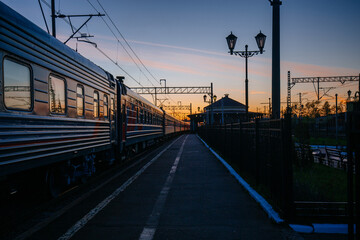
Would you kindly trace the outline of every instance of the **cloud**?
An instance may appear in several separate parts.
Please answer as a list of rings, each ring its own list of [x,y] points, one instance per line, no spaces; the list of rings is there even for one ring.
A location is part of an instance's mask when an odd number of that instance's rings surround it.
[[[144,60],[144,64],[149,67],[164,70],[178,72],[191,74],[198,75],[203,75],[203,73],[194,69],[193,68],[182,65],[179,65],[161,62],[160,61]]]
[[[291,77],[317,77],[338,76],[357,76],[360,70],[356,69],[340,67],[325,66],[310,64],[302,63],[287,61],[283,61],[282,64],[283,68],[291,71]]]
[[[213,55],[220,56],[228,56],[228,54],[217,52],[204,50],[200,49],[190,48],[179,46],[170,45],[164,44],[155,43],[142,41],[132,40],[127,41],[130,42],[145,45],[158,47],[172,49],[183,50],[188,51],[201,53]]]
[[[269,94],[267,92],[263,91],[250,91],[250,94],[254,95],[258,95]]]

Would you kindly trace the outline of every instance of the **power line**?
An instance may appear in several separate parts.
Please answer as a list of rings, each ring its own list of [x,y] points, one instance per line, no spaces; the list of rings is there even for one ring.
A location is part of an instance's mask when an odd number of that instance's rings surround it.
[[[99,1],[100,0],[97,0],[98,3],[109,19],[119,34],[123,39],[129,48],[131,50],[138,60],[146,70],[153,78],[156,82],[160,84],[160,81],[157,80],[144,64],[132,48],[125,38],[119,30],[118,28],[110,17],[110,16],[103,7]]]
[[[145,74],[135,60],[131,55],[126,48],[118,38],[107,22],[105,20],[102,16],[101,18],[110,31],[116,39],[118,44],[119,42],[120,44],[123,48],[127,54],[140,71],[147,79],[153,86],[155,86],[151,81]],[[93,9],[99,13],[99,12],[95,7],[90,1],[91,0],[87,0],[87,1],[93,8]],[[106,15],[107,15],[106,11],[103,9]]]
[[[143,87],[143,85],[131,75],[115,61],[95,44],[94,45],[92,44],[97,50],[113,63],[129,77],[142,87]],[[143,64],[136,54],[132,49],[125,39],[121,34],[117,28],[116,26],[115,26],[119,33],[137,58],[138,58],[141,63]],[[50,4],[45,1],[47,0],[40,0],[49,8],[51,8]],[[67,19],[63,18],[62,18],[64,22],[71,26],[70,22]],[[125,48],[121,43],[121,41],[117,38],[118,41],[117,42],[119,43]],[[107,25],[112,33],[116,36],[108,25]],[[175,104],[175,101],[169,97],[171,101],[173,101]],[[61,11],[57,11],[56,14],[59,14],[60,12]],[[72,27],[76,30],[78,29],[76,27]],[[157,81],[153,76],[151,73],[150,73],[155,80]],[[88,40],[90,39],[86,38],[84,39]],[[144,64],[144,67],[148,70]],[[94,6],[90,3],[89,1],[90,5]],[[154,99],[154,96],[151,97]],[[96,8],[94,8],[97,12]],[[138,68],[141,70],[139,67]],[[144,73],[143,74],[146,76]],[[149,79],[148,80],[151,82]]]
[[[116,62],[109,56],[97,46],[93,45],[96,49],[112,62],[127,75],[137,83],[141,86],[142,86],[140,82],[138,81],[132,76],[124,69],[120,66],[119,66],[117,62]],[[47,7],[51,8],[50,4],[48,4],[45,0],[41,0]],[[69,25],[71,25],[69,21],[67,19],[63,18],[62,19]],[[57,11],[57,15],[59,12],[60,11]],[[74,28],[76,30],[77,30],[75,26]],[[86,39],[88,40],[87,37]]]
[[[98,3],[101,8],[105,13],[108,18],[128,47],[141,64],[154,80],[161,86],[160,81],[156,79],[153,75],[138,56],[125,38],[107,12],[99,1],[100,0],[97,0]],[[136,65],[140,71],[154,87],[156,87],[155,86],[145,74],[138,65],[131,55],[124,46],[110,27],[104,19],[102,18],[104,22],[107,26],[111,32],[117,40],[118,44],[119,42],[123,48],[130,57],[132,60]],[[91,0],[87,0],[89,3],[94,9],[94,10],[98,12],[98,11],[95,7],[90,1]],[[166,95],[172,102],[176,103],[171,97]],[[154,96],[152,94],[152,96],[154,100]]]

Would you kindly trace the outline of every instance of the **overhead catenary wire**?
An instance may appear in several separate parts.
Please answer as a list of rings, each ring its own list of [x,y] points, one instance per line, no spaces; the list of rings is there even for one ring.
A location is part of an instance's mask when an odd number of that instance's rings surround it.
[[[160,81],[156,79],[153,75],[148,69],[136,53],[126,39],[114,22],[110,16],[100,2],[97,0],[98,3],[101,8],[121,37],[131,51],[144,68],[157,83],[161,85]],[[102,18],[104,22],[107,26],[113,35],[117,40],[117,43],[121,43],[120,44],[136,65],[139,69],[142,74],[146,77],[151,84],[155,87],[154,85],[146,75],[141,69],[131,55],[124,46],[110,27],[104,19],[103,16]],[[91,0],[87,0],[89,4],[93,7],[95,11],[99,12],[95,7],[90,1]],[[173,103],[177,103],[171,97],[166,94],[166,95]],[[154,96],[152,96],[153,98],[154,101]]]
[[[99,5],[105,13],[106,15],[109,19],[112,24],[115,28],[126,44],[138,60],[145,69],[152,77],[156,82],[160,84],[160,81],[156,79],[153,75],[144,64],[142,61],[135,52],[130,45],[118,28],[102,5],[99,0],[97,0],[97,1]]]
[[[102,50],[97,46],[93,45],[97,50],[112,62],[121,70],[128,76],[138,84],[143,87],[143,85],[138,81],[124,69],[120,66],[119,66],[117,62],[116,62],[108,55]],[[47,7],[51,8],[50,4],[45,1],[47,0],[41,0]],[[70,24],[70,23],[67,19],[63,18],[62,18],[69,26]],[[57,11],[57,14],[59,14],[59,11]],[[76,30],[77,30],[75,26],[74,28]],[[88,40],[87,37],[86,39]]]
[[[145,87],[137,80],[129,73],[117,63],[118,62],[114,60],[107,54],[96,44],[92,44],[98,51],[113,63],[122,71],[131,79],[136,82],[136,83],[142,87]],[[49,8],[51,8],[51,5],[45,0],[40,0]],[[70,22],[65,18],[62,18],[64,22],[71,26]],[[175,101],[169,96],[168,96],[171,101],[175,103]],[[56,14],[60,14],[60,10],[56,11]],[[121,44],[121,41],[117,39],[119,44]],[[88,40],[90,39],[86,38],[84,39]],[[138,57],[135,52],[135,56],[136,55],[138,59]],[[75,26],[74,28],[76,30],[77,30]],[[130,47],[132,51],[133,51],[131,47]],[[141,60],[140,60],[142,64],[143,64]],[[149,70],[145,67],[147,70],[147,71]],[[150,73],[152,76],[154,78],[152,74]],[[154,100],[154,96],[152,96],[153,98]],[[79,33],[81,34],[80,30]],[[124,40],[124,41],[128,42],[125,40]],[[111,31],[113,32],[112,29]],[[145,73],[144,75],[146,76]],[[155,80],[157,81],[156,78]]]
[[[155,87],[155,86],[142,70],[138,64],[119,39],[109,25],[102,16],[101,18],[110,31],[116,39],[118,44],[120,44],[123,48],[127,54],[131,59],[135,65],[136,65],[139,70],[147,79],[151,84]],[[99,13],[99,12],[96,8],[90,1],[91,0],[87,0],[87,1],[93,8],[93,9]],[[106,15],[108,14],[104,11]]]
[[[45,24],[48,34],[50,34],[50,33],[47,22],[45,16],[42,6],[40,0],[38,0],[39,5],[40,7],[44,22],[45,22]]]

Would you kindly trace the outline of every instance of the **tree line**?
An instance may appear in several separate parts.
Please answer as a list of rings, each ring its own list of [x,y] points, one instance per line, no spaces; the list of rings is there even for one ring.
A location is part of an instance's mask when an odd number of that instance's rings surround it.
[[[313,118],[330,115],[336,113],[336,104],[331,105],[328,100],[322,103],[322,102],[318,100],[314,100],[310,102],[308,102],[304,105],[299,106],[295,105],[292,108],[292,115],[295,117],[306,117]],[[337,109],[338,107],[337,113],[341,113],[346,111],[346,101],[339,101],[338,104]]]

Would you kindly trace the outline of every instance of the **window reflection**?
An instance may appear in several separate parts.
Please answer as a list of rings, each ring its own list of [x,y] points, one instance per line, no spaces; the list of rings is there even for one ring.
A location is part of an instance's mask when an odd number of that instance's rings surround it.
[[[50,76],[49,79],[49,86],[50,106],[50,110],[52,113],[65,114],[65,81],[62,79],[58,78],[54,76]]]
[[[94,110],[93,115],[94,113],[94,118],[98,118],[99,116],[99,94],[98,92],[94,92]]]
[[[111,115],[113,119],[115,106],[114,100],[112,97],[110,101]]]
[[[77,88],[77,115],[79,116],[83,116],[84,114],[84,90],[83,86],[78,85]]]
[[[106,95],[104,95],[104,101],[103,99],[104,103],[104,117],[107,118],[108,116],[108,96]]]
[[[31,99],[30,76],[30,69],[24,65],[15,62],[7,59],[4,59],[4,95],[5,107],[12,109],[31,110]]]

